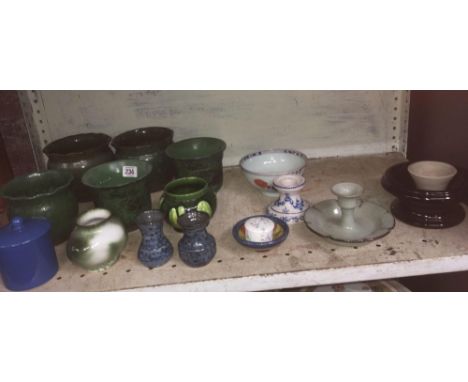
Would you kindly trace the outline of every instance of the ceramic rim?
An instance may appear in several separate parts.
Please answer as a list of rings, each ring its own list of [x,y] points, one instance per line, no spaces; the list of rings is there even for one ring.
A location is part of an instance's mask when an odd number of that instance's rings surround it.
[[[52,195],[70,186],[74,179],[73,173],[65,170],[47,170],[43,172],[35,172],[27,175],[16,177],[2,187],[0,189],[0,196],[1,196],[8,200],[31,200],[42,197]],[[22,196],[8,195],[9,188],[13,187],[18,184],[21,184],[21,182],[27,182],[31,179],[35,179],[48,176],[63,177],[63,183],[52,190],[47,192],[40,193],[36,195],[32,196]]]
[[[179,178],[172,181],[168,183],[164,189],[164,193],[171,196],[175,198],[186,197],[192,198],[202,194],[206,191],[209,187],[208,183],[202,178],[198,177],[182,177],[184,178]],[[178,184],[184,185],[186,180],[197,181],[196,185],[201,187],[195,191],[188,193],[184,193],[182,194],[171,192],[171,189],[180,185]]]
[[[137,225],[148,224],[160,224],[164,219],[164,215],[161,210],[157,209],[150,209],[152,210],[147,210],[142,212],[136,217],[135,221]]]
[[[94,227],[110,219],[112,215],[110,211],[106,209],[102,208],[96,208],[85,212],[78,217],[77,221],[77,225],[81,227]]]
[[[274,179],[273,181],[273,185],[276,189],[278,186],[278,188],[286,190],[290,190],[298,188],[304,186],[306,181],[305,182],[305,177],[299,174],[284,174],[286,175],[281,175]],[[302,180],[300,184],[298,184],[291,186],[286,186],[278,184],[277,182],[280,177],[298,177],[302,178]]]
[[[149,126],[135,129],[121,133],[112,139],[111,145],[116,149],[142,149],[151,147],[159,143],[164,143],[164,141],[169,139],[172,140],[174,133],[172,129],[164,127],[154,126]],[[124,141],[128,139],[133,141],[129,143]]]
[[[111,137],[106,134],[100,133],[84,133],[80,134],[77,134],[58,139],[50,143],[43,149],[43,153],[48,156],[51,155],[57,155],[63,157],[76,155],[77,154],[94,152],[95,151],[102,148],[108,147],[111,140]],[[86,140],[87,138],[91,143],[88,148],[80,149],[76,148],[76,151],[66,151],[62,152],[58,150],[61,145],[72,144],[76,144],[78,140]]]
[[[90,168],[84,173],[81,179],[82,183],[87,186],[94,189],[113,189],[117,188],[124,187],[142,180],[149,176],[152,170],[152,165],[146,162],[141,160],[131,159],[126,159],[124,160],[119,160],[107,162]],[[116,165],[120,167],[127,166],[138,166],[138,170],[139,174],[138,177],[127,177],[129,178],[122,177],[122,183],[115,185],[108,185],[100,183],[95,182],[92,178],[92,174],[101,169],[106,168],[110,165]],[[114,175],[119,173],[117,172],[109,171]]]
[[[224,152],[227,146],[225,142],[221,139],[212,137],[195,137],[193,138],[186,139],[170,144],[165,150],[166,155],[170,158],[174,160],[196,160],[208,158],[217,154]],[[179,146],[196,141],[207,141],[218,144],[218,146],[207,154],[203,155],[178,155],[174,152]]]
[[[455,176],[458,172],[457,168],[449,163],[445,162],[437,161],[431,161],[419,161],[410,163],[407,168],[408,172],[412,175],[424,179],[432,180],[437,179],[443,179]],[[446,174],[442,175],[434,175],[428,176],[420,173],[414,170],[414,169],[423,164],[434,164],[438,166],[447,168],[450,172]]]
[[[302,171],[306,167],[307,161],[307,156],[303,153],[299,151],[290,149],[271,149],[267,150],[263,150],[255,152],[250,153],[241,158],[239,162],[239,165],[242,170],[243,171],[250,174],[260,176],[278,176],[297,173]],[[283,172],[279,173],[274,172],[272,173],[262,173],[248,170],[244,166],[245,161],[251,158],[268,153],[282,153],[291,154],[299,157],[304,160],[304,165],[294,170],[289,171],[286,173]]]

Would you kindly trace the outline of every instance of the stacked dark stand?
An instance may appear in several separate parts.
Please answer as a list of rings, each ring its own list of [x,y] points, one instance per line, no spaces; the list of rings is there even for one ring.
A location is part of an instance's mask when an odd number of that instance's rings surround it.
[[[466,198],[468,188],[467,175],[465,170],[458,168],[458,173],[451,181],[446,191],[425,191],[417,189],[407,169],[409,162],[403,162],[395,165],[387,169],[381,181],[383,187],[398,198],[393,201],[391,206],[391,210],[394,216],[400,220],[408,224],[419,227],[428,228],[445,228],[452,227],[462,222],[465,217],[465,210],[459,203]]]

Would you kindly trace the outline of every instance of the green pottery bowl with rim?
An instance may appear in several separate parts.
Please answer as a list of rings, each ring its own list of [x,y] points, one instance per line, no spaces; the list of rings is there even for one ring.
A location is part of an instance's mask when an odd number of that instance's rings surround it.
[[[151,192],[162,190],[167,183],[174,177],[174,172],[172,160],[166,155],[165,150],[173,141],[174,131],[165,127],[145,127],[139,128],[122,133],[113,138],[111,145],[116,149],[116,159],[136,159],[146,161],[152,165],[152,171],[149,177],[149,186]]]
[[[211,188],[216,192],[221,188],[223,181],[223,169],[222,162],[224,150],[226,149],[226,143],[221,139],[209,137],[200,137],[196,138],[192,138],[176,142],[167,147],[166,154],[173,159],[177,178],[188,177],[193,176],[200,177],[206,180]]]
[[[55,245],[66,240],[73,229],[78,212],[78,202],[74,194],[70,188],[74,178],[71,172],[60,170],[48,170],[43,172],[38,172],[15,178],[0,189],[0,196],[7,200],[8,204],[8,213],[9,217],[15,216],[28,217],[43,217],[48,219],[51,225],[51,237]]]
[[[179,230],[181,229],[177,221],[179,216],[183,215],[186,211],[192,209],[207,213],[210,217],[215,213],[217,205],[216,195],[203,178],[197,177],[187,177],[174,180],[168,184],[166,186],[160,200],[160,209],[165,215],[170,224],[175,228]]]
[[[43,153],[48,157],[47,166],[48,169],[65,170],[72,172],[74,179],[72,184],[72,188],[79,201],[83,202],[92,200],[92,191],[81,183],[81,178],[85,171],[94,166],[110,161],[114,160],[114,154],[109,145],[111,137],[102,133],[84,133],[64,137],[50,143],[43,149]]]
[[[151,164],[140,160],[119,160],[101,164],[90,169],[82,176],[82,183],[94,190],[94,202],[97,207],[103,208],[108,210],[115,216],[121,220],[128,232],[137,228],[135,221],[136,217],[143,211],[151,209],[151,201],[150,192],[148,186],[148,178],[152,168]]]

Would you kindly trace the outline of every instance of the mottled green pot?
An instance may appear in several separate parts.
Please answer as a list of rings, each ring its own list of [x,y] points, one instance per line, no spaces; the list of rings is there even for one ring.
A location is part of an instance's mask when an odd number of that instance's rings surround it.
[[[166,149],[167,155],[173,159],[177,178],[194,176],[202,178],[206,180],[211,188],[216,192],[221,188],[223,181],[223,169],[222,165],[223,153],[226,148],[226,143],[220,139],[208,137],[200,137],[183,140],[172,144]]]
[[[8,214],[11,218],[12,216],[33,217],[44,217],[48,219],[51,225],[51,236],[55,245],[66,240],[73,229],[78,212],[78,203],[74,194],[71,189],[71,185],[73,180],[73,175],[67,171],[51,170],[43,172],[30,174],[25,176],[17,177],[5,185],[0,191],[0,196],[7,200],[8,204]]]
[[[215,194],[204,179],[197,177],[187,177],[174,180],[166,186],[160,200],[160,208],[164,213],[170,224],[175,228],[180,230],[180,226],[177,222],[179,216],[184,214],[189,209],[195,209],[206,213],[211,216],[215,213],[217,204],[216,198]]]
[[[150,193],[147,182],[149,174],[151,173],[151,165],[146,162],[138,160],[121,160],[106,163],[89,169],[82,177],[82,182],[93,189],[95,193],[94,200],[96,206],[111,211],[112,215],[120,219],[124,225],[127,231],[136,230],[135,218],[142,212],[151,208],[151,202]],[[125,177],[125,166],[133,167],[136,171],[136,177]]]
[[[67,245],[67,256],[73,263],[85,269],[93,271],[102,271],[108,268],[116,262],[126,245],[127,239],[125,228],[119,219],[113,216],[109,210],[103,209],[94,209],[86,212],[77,219],[77,224],[71,235]]]
[[[79,201],[88,201],[92,200],[92,191],[81,183],[81,176],[91,167],[114,160],[114,155],[109,146],[109,142],[111,141],[111,137],[105,134],[99,133],[84,133],[65,137],[50,143],[44,148],[43,152],[48,158],[47,167],[50,169],[58,169],[71,171],[74,177],[72,188]]]
[[[162,190],[167,183],[174,177],[174,172],[172,160],[166,155],[165,150],[173,141],[173,137],[174,133],[171,129],[163,127],[148,127],[144,128],[140,128],[125,132],[117,136],[113,139],[111,144],[116,150],[116,159],[136,159],[146,161],[152,165],[152,171],[149,177],[149,186],[151,192]]]

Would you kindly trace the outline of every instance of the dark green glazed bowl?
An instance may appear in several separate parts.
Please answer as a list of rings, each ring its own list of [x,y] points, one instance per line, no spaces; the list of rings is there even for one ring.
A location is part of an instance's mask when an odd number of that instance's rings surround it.
[[[193,176],[200,177],[206,180],[211,188],[216,192],[221,188],[223,181],[223,169],[222,165],[223,153],[226,148],[226,143],[220,139],[208,137],[200,137],[183,140],[172,144],[166,149],[166,153],[174,162],[176,174],[177,178]]]
[[[136,217],[143,211],[151,209],[151,200],[148,185],[148,177],[151,172],[152,167],[149,163],[138,160],[120,160],[99,165],[90,169],[83,175],[82,180],[83,183],[94,190],[94,202],[96,206],[111,211],[112,215],[118,217],[124,225],[128,232],[137,228],[135,222]],[[136,173],[131,176],[126,176],[125,165],[135,169]]]
[[[165,150],[173,141],[173,137],[174,133],[171,129],[163,127],[144,127],[125,132],[117,136],[113,139],[111,145],[116,149],[116,159],[138,159],[152,164],[152,171],[149,177],[149,186],[151,192],[162,190],[167,183],[174,177],[174,172],[172,160],[166,155]]]
[[[78,211],[78,202],[71,188],[73,176],[70,172],[57,170],[50,170],[43,172],[30,174],[25,176],[17,177],[5,185],[0,191],[0,196],[7,200],[8,204],[8,213],[9,217],[15,216],[30,217],[44,217],[48,219],[51,225],[51,236],[54,244],[58,244],[66,240],[69,236],[74,226]]]
[[[166,186],[160,200],[160,208],[165,215],[170,224],[175,228],[181,230],[177,222],[179,216],[183,215],[188,209],[195,209],[199,211],[204,212],[211,216],[215,213],[217,204],[216,198],[215,194],[204,179],[197,177],[187,177],[174,180]]]
[[[99,133],[83,133],[62,138],[52,142],[45,147],[43,151],[48,158],[47,165],[48,169],[68,170],[73,174],[74,178],[72,188],[79,200],[83,202],[92,200],[92,191],[81,183],[81,177],[91,167],[114,160],[114,155],[109,146],[112,137],[105,134]]]

